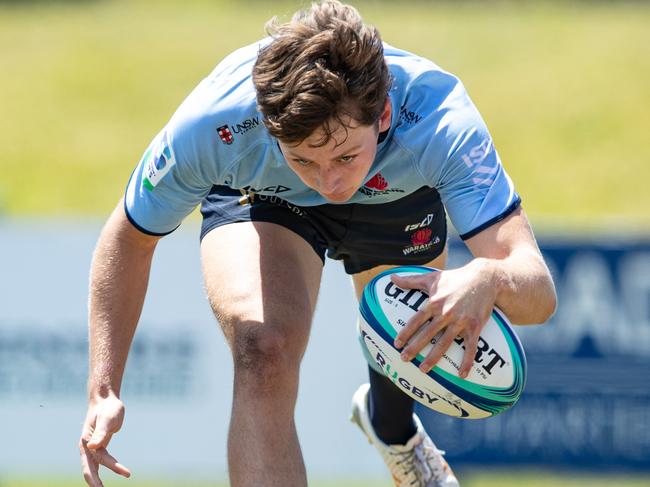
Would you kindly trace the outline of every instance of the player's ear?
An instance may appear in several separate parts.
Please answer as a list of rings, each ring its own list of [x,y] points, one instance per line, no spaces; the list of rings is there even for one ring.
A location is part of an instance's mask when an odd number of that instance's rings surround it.
[[[392,106],[389,97],[386,97],[384,108],[379,120],[379,133],[386,131],[390,127],[392,110]]]

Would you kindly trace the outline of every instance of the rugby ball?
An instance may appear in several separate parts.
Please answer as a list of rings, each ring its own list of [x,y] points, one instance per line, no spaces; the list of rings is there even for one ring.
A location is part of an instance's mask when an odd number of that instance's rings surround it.
[[[359,336],[366,357],[374,368],[380,370],[396,384],[402,391],[429,408],[448,415],[470,419],[486,418],[504,411],[516,403],[525,386],[527,365],[523,347],[504,314],[496,307],[481,332],[473,366],[467,378],[461,379],[458,374],[464,351],[463,337],[458,337],[431,371],[424,373],[418,367],[443,333],[436,335],[426,347],[410,362],[403,361],[393,343],[397,334],[416,311],[426,304],[428,295],[418,290],[398,288],[391,280],[392,273],[404,276],[435,272],[432,268],[420,266],[403,266],[384,271],[371,280],[365,288],[360,303]]]

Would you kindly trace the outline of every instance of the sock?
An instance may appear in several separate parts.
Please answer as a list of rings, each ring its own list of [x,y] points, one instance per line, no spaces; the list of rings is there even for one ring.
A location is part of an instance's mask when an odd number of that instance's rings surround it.
[[[414,400],[404,393],[386,376],[377,372],[369,366],[370,391],[368,402],[370,419],[376,434],[385,443],[391,445],[404,445],[415,435],[417,428],[413,420]]]

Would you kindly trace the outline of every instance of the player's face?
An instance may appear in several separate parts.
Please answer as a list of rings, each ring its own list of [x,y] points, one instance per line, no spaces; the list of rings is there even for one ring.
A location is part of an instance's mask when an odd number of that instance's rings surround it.
[[[334,202],[344,202],[349,200],[363,183],[376,156],[378,134],[390,127],[390,105],[387,101],[387,106],[378,123],[370,126],[359,125],[353,121],[346,123],[347,127],[339,126],[325,146],[314,147],[322,138],[322,131],[317,131],[297,146],[279,142],[280,147],[289,166],[307,186],[315,190],[328,200]]]

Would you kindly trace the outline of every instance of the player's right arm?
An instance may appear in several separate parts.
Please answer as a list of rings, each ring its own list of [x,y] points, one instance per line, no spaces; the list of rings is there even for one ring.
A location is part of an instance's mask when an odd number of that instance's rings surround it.
[[[120,429],[124,416],[124,406],[120,398],[121,385],[128,354],[143,304],[146,292],[153,253],[160,237],[146,234],[135,228],[125,214],[124,204],[121,200],[102,230],[94,254],[91,268],[89,300],[89,373],[88,390],[89,398],[88,409],[79,444],[84,478],[90,487],[103,487],[98,471],[100,464],[127,478],[131,472],[108,453],[107,446],[113,434]]]

